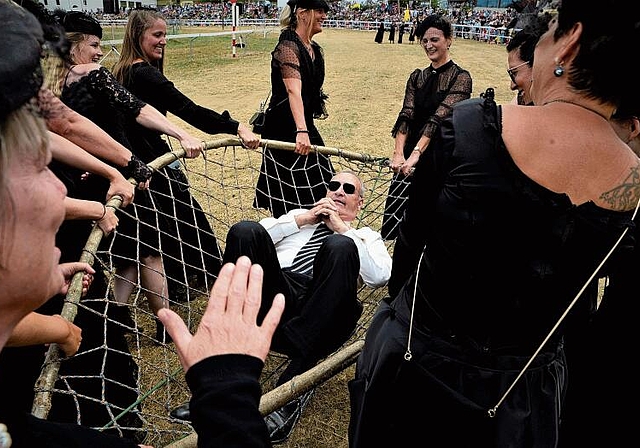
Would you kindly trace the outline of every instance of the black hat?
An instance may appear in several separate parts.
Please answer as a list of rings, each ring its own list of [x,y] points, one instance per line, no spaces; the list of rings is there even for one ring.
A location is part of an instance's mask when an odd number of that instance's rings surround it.
[[[96,19],[81,11],[72,11],[68,12],[61,10],[57,10],[53,12],[57,16],[60,23],[64,28],[66,32],[77,32],[90,35],[94,35],[101,39],[102,39],[103,31],[101,25]]]
[[[326,0],[290,0],[286,3],[294,10],[294,7],[307,9],[321,9],[328,13],[330,8]]]
[[[0,119],[17,109],[35,96],[41,87],[43,79],[40,61],[42,53],[43,36],[42,29],[37,19],[30,13],[10,0],[0,0],[0,45],[4,48],[3,55],[0,59]]]

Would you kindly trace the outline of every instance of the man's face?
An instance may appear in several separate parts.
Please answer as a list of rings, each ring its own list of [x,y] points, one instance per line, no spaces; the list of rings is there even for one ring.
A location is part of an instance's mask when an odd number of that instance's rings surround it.
[[[331,180],[328,186],[327,193],[327,197],[333,200],[338,209],[340,217],[346,222],[350,222],[354,220],[362,207],[363,199],[360,194],[362,187],[358,178],[354,175],[350,173],[337,173]]]

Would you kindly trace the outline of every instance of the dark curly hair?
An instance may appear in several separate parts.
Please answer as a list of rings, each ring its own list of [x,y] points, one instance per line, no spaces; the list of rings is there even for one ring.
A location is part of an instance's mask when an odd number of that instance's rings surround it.
[[[430,28],[435,28],[442,31],[445,38],[452,38],[452,26],[448,19],[443,16],[439,14],[433,14],[428,16],[418,24],[415,34],[418,39],[422,39],[426,31]]]

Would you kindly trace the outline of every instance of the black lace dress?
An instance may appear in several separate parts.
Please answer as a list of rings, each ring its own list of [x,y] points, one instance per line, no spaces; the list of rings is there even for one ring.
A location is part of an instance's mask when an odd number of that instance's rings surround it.
[[[122,327],[114,322],[116,308],[105,299],[106,285],[99,259],[95,265],[97,275],[88,293],[82,299],[75,322],[83,331],[83,339],[78,355],[61,363],[60,375],[67,375],[66,383],[58,382],[56,387],[73,389],[81,395],[76,403],[72,395],[55,394],[49,420],[77,423],[77,412],[81,416],[80,423],[87,426],[99,427],[108,423],[112,418],[137,400],[138,367],[133,359]],[[90,119],[125,147],[132,149],[125,132],[125,121],[135,119],[145,104],[133,96],[119,84],[108,70],[100,68],[90,72],[79,80],[63,88],[61,100],[77,112]],[[158,253],[158,229],[148,193],[137,189],[133,204],[118,212],[119,222],[117,229],[118,237],[113,240],[113,235],[103,239],[102,247],[109,246],[117,264],[136,263],[139,257]],[[79,198],[104,202],[109,185],[106,179],[93,175],[84,180],[79,179],[77,170],[61,166],[59,171],[73,188],[69,195]],[[59,239],[64,240],[63,259],[76,262],[89,234],[92,224],[87,221],[66,221],[59,233]],[[134,429],[143,426],[137,414],[139,407],[135,407],[118,420],[118,424],[130,428],[119,435],[138,440],[143,436]],[[43,307],[48,314],[60,312],[61,307],[50,301]],[[105,327],[105,316],[110,319]],[[74,227],[65,227],[71,223]]]
[[[76,357],[62,360],[60,375],[72,375],[65,382],[59,381],[54,385],[58,389],[72,389],[81,394],[76,405],[72,396],[58,393],[53,395],[52,406],[48,419],[52,421],[78,423],[86,426],[101,427],[111,420],[110,413],[117,414],[137,400],[137,364],[132,360],[127,340],[121,327],[110,323],[105,327],[105,316],[111,317],[115,308],[105,301],[106,281],[99,263],[96,261],[94,280],[88,293],[82,300],[74,323],[82,328],[83,341]],[[62,100],[73,109],[95,122],[123,145],[129,146],[122,127],[124,116],[135,117],[144,105],[116,84],[110,74],[104,68],[91,73],[64,91]],[[5,348],[0,355],[0,387],[12,391],[13,400],[0,400],[0,411],[30,412],[34,396],[34,385],[39,375],[48,346],[37,346]],[[68,196],[104,202],[109,185],[107,180],[95,175],[82,181],[82,171],[53,160],[49,167],[67,186]],[[78,261],[92,228],[92,221],[84,220],[64,221],[56,235],[56,245],[61,249],[61,262]],[[119,424],[128,427],[121,435],[137,441],[142,436],[134,429],[143,426],[135,408],[119,419]],[[57,294],[36,311],[48,315],[59,314],[64,304],[64,296]],[[118,231],[124,231],[125,221],[121,213]],[[135,257],[135,244],[131,243],[128,252]],[[101,403],[103,399],[111,404],[110,411]],[[138,190],[135,201],[144,199]],[[77,420],[78,411],[81,418]]]
[[[311,145],[325,145],[313,120],[327,117],[324,101],[326,97],[322,90],[325,72],[323,53],[320,46],[312,40],[313,60],[294,30],[285,29],[281,34],[277,45],[272,53],[271,68],[271,78],[272,94],[266,117],[262,138],[286,142],[295,142],[296,128],[283,78],[297,78],[302,80],[302,96],[306,124],[309,134]],[[326,185],[335,172],[329,157],[312,151],[305,157],[290,151],[265,148],[255,195],[254,206],[270,210],[274,216],[278,217],[292,209],[310,207],[317,201],[326,196]]]
[[[106,68],[102,67],[92,71],[77,81],[70,84],[63,89],[61,96],[62,101],[77,112],[88,118],[109,134],[114,139],[135,153],[126,132],[126,123],[136,118],[145,104],[120,85]],[[154,204],[148,190],[137,190],[134,202],[118,214],[120,220],[116,232],[122,235],[115,239],[111,252],[115,257],[117,265],[128,265],[145,256],[158,255],[159,240],[158,236],[159,232],[156,214],[153,210]],[[98,176],[89,176],[88,180],[76,184],[77,198],[104,202],[108,186],[108,181]],[[142,243],[136,245],[136,240]]]
[[[431,66],[413,71],[407,82],[402,108],[392,130],[392,135],[395,139],[398,132],[408,135],[403,149],[405,159],[408,158],[422,135],[433,138],[437,131],[443,118],[450,114],[452,105],[462,100],[470,98],[472,90],[472,79],[470,74],[452,61],[449,62],[436,69]],[[398,224],[403,215],[411,178],[397,172],[392,178],[385,206],[381,231],[383,238],[389,240],[396,239]]]

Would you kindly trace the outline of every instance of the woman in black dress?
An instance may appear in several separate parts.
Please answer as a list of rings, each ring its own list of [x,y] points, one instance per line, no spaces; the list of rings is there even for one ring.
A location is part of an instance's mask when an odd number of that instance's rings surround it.
[[[431,63],[427,68],[414,70],[407,81],[403,105],[392,131],[395,142],[394,152],[389,166],[394,172],[385,206],[381,231],[383,238],[390,240],[397,236],[397,226],[404,212],[412,171],[420,156],[426,149],[438,129],[443,118],[449,115],[452,105],[471,96],[472,88],[472,79],[470,74],[452,61],[449,50],[452,40],[452,28],[450,22],[440,15],[431,15],[421,22],[416,30],[416,35]]]
[[[396,24],[392,22],[390,26],[390,28],[388,40],[390,44],[393,44],[395,41],[396,28]]]
[[[416,22],[412,22],[410,27],[408,40],[412,45],[415,41]]]
[[[382,21],[379,26],[374,39],[375,42],[380,44],[383,41],[385,28],[384,29],[384,24]]]
[[[272,53],[271,68],[271,100],[267,110],[263,138],[296,143],[295,152],[265,148],[253,206],[270,210],[274,217],[278,217],[292,209],[310,207],[326,195],[326,185],[335,172],[329,157],[316,152],[311,152],[312,145],[325,145],[313,119],[327,118],[325,103],[326,96],[322,90],[325,73],[323,52],[320,46],[312,40],[313,35],[322,32],[322,23],[326,18],[329,7],[325,0],[290,0],[281,13],[280,21],[283,27],[278,43]]]
[[[225,133],[239,136],[245,146],[254,149],[259,146],[259,138],[245,125],[231,118],[229,112],[225,111],[221,114],[215,111],[198,105],[179,91],[163,73],[164,52],[167,30],[166,21],[159,12],[149,9],[133,10],[129,16],[119,60],[114,66],[113,73],[116,79],[139,99],[153,106],[165,115],[169,111],[202,131],[212,134]],[[153,191],[161,193],[153,196],[167,230],[162,241],[163,252],[171,254],[165,260],[165,270],[169,283],[170,298],[181,300],[181,296],[175,293],[173,285],[179,285],[178,278],[184,283],[189,282],[206,294],[211,287],[221,265],[221,252],[213,230],[200,204],[190,193],[188,180],[178,161],[155,173],[152,178]],[[146,163],[169,151],[170,147],[158,132],[129,120],[127,134],[136,154]]]

